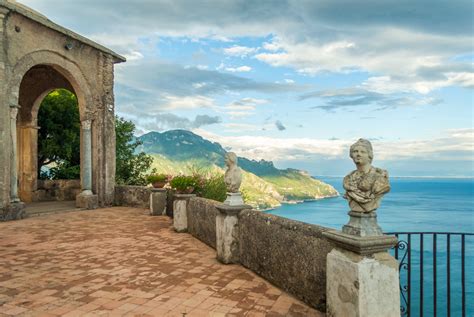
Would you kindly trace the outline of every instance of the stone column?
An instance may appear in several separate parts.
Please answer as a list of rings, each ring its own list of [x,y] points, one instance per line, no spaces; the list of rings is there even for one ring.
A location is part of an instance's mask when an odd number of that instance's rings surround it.
[[[327,295],[327,315],[334,317],[349,317],[353,316],[376,317],[382,316],[391,317],[400,316],[399,263],[386,251],[397,243],[397,238],[393,236],[380,235],[372,236],[364,236],[349,234],[334,230],[322,234],[337,246],[327,255]]]
[[[13,220],[22,219],[24,216],[25,204],[21,202],[18,196],[18,164],[17,141],[17,117],[20,106],[16,105],[12,105],[10,108],[10,130],[11,144],[10,177],[10,201],[5,208],[3,215],[0,215],[0,220]]]
[[[155,216],[157,216],[166,215],[167,197],[167,189],[163,188],[153,188],[152,190],[151,188],[150,199],[150,215]]]
[[[239,232],[238,228],[239,224],[239,214],[242,210],[251,208],[251,206],[245,205],[230,205],[225,203],[216,206],[219,212],[216,216],[216,245],[217,259],[224,264],[239,263],[240,259],[239,240]]]
[[[93,209],[97,208],[98,204],[98,196],[93,194],[92,189],[92,142],[91,123],[91,119],[81,121],[82,148],[83,152],[81,156],[82,161],[81,168],[81,183],[82,191],[76,198],[76,207],[89,209]]]
[[[18,164],[17,141],[17,117],[20,106],[16,105],[12,105],[10,108],[10,125],[11,145],[12,143],[11,152],[11,158],[10,173],[11,177],[10,186],[10,198],[12,203],[16,203],[20,201],[18,194]]]
[[[191,194],[174,194],[175,199],[173,205],[173,222],[174,228],[176,232],[187,232],[188,225],[187,216],[187,207],[189,199],[197,195]]]
[[[92,195],[92,143],[91,124],[91,120],[85,120],[81,122],[82,133],[83,147],[84,154],[83,152],[83,161],[81,173],[82,178],[81,176],[82,195]]]

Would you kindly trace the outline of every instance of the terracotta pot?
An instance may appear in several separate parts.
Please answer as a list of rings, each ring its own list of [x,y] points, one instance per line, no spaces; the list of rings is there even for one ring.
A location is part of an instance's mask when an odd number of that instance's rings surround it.
[[[157,182],[152,183],[152,186],[155,188],[163,188],[166,184],[166,182],[159,181]]]
[[[175,191],[179,194],[192,194],[194,191],[194,187],[189,187],[183,190],[177,190]]]

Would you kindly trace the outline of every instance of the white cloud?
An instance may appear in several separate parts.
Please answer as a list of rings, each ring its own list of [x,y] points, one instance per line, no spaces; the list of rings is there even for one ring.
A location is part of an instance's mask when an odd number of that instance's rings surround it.
[[[229,56],[244,57],[255,52],[258,49],[249,47],[234,45],[234,46],[226,48],[223,49],[224,54]]]
[[[249,72],[253,69],[251,67],[247,66],[243,65],[245,66],[235,67],[226,67],[225,70],[231,72]]]
[[[222,136],[200,129],[198,133],[205,138],[219,143],[225,147],[229,147],[240,156],[258,160],[262,159],[276,161],[283,160],[288,161],[295,160],[310,160],[316,156],[328,159],[347,159],[350,145],[354,143],[357,139],[335,140],[304,138],[289,138],[257,136]],[[416,159],[425,160],[474,160],[474,128],[448,130],[437,138],[421,140],[417,139],[389,141],[381,140],[373,141],[375,161]],[[234,124],[226,127],[241,131],[254,131],[257,127],[249,125]]]
[[[161,107],[165,110],[189,109],[210,108],[216,108],[214,101],[214,99],[204,96],[199,95],[193,96],[175,96],[167,94],[161,94],[164,101],[163,105]]]

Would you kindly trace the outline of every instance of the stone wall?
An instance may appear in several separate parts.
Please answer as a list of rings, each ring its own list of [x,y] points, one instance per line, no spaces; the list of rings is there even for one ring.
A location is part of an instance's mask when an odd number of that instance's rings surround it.
[[[80,180],[38,180],[37,183],[38,189],[32,194],[35,196],[33,200],[36,201],[58,201],[75,200],[77,195],[81,192],[81,187]]]
[[[300,222],[252,210],[245,210],[240,215],[239,227],[240,243],[240,263],[255,272],[274,284],[321,311],[326,311],[326,257],[334,246],[321,234],[331,229]]]
[[[216,248],[216,215],[218,211],[215,206],[220,202],[203,198],[195,197],[190,199],[187,210],[188,228],[188,232],[211,247]]]
[[[144,208],[150,208],[150,198],[151,188],[143,186],[128,186],[122,185],[124,186],[115,186],[114,205],[121,206],[126,206]]]
[[[327,255],[335,246],[325,238],[322,233],[331,229],[288,219],[253,210],[243,210],[239,216],[239,233],[240,263],[282,289],[321,311],[326,311],[326,261]],[[196,197],[190,199],[188,207],[188,232],[211,247],[216,248],[216,218],[218,202],[211,200]]]

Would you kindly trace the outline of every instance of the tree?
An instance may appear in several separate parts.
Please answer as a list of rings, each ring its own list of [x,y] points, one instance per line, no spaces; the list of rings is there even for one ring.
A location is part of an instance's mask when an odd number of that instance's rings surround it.
[[[146,185],[146,174],[150,169],[153,162],[153,158],[145,153],[144,152],[136,153],[136,148],[142,144],[142,142],[134,137],[135,126],[132,121],[127,121],[120,117],[116,116],[115,124],[116,138],[116,184],[133,185]]]
[[[41,103],[38,114],[38,124],[40,127],[38,134],[38,174],[39,178],[65,179],[75,179],[80,178],[80,120],[78,104],[76,96],[66,89],[56,89],[47,95]],[[49,173],[41,173],[41,168],[49,164],[53,165]]]

